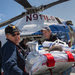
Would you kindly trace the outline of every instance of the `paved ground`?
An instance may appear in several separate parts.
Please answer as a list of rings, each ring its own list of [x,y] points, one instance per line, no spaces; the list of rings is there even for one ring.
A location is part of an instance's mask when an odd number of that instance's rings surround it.
[[[73,68],[72,69],[72,73],[69,75],[75,75],[75,67]]]
[[[71,73],[70,75],[75,75],[75,73]]]

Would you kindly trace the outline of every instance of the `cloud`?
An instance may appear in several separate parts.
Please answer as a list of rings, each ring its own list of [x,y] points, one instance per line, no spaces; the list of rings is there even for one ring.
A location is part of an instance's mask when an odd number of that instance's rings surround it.
[[[0,22],[2,20],[0,17]]]
[[[1,22],[1,18],[2,14],[0,12],[0,20]]]
[[[3,17],[5,17],[5,14],[1,13],[0,14],[0,18]]]
[[[4,14],[0,13],[0,17],[4,16]]]
[[[4,14],[0,13],[0,22],[2,19],[3,18],[6,16]]]

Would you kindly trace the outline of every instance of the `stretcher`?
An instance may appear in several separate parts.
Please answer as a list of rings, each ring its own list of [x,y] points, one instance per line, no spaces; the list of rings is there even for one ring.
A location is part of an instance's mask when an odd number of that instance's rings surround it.
[[[50,51],[50,52],[46,50],[42,50],[44,49],[43,46],[40,46],[40,48],[38,48],[39,46],[36,42],[36,44],[33,42],[28,44],[30,45],[32,50],[28,55],[26,59],[26,64],[25,69],[26,67],[26,72],[30,73],[28,74],[31,75],[53,75],[51,74],[55,75],[59,75],[57,74],[61,75],[61,73],[62,73],[68,69],[71,68],[75,61],[75,54],[73,52],[74,50],[70,49],[72,48],[69,48],[67,44],[62,44],[61,46],[63,47],[63,51]],[[47,43],[46,45],[48,46]]]

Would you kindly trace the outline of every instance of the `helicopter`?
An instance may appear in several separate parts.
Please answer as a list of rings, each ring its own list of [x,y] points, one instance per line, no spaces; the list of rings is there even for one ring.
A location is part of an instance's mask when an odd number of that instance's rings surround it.
[[[56,24],[62,24],[62,23],[59,18],[52,16],[49,19],[47,15],[41,15],[41,14],[39,14],[39,12],[43,11],[53,6],[57,5],[57,4],[64,3],[64,2],[70,1],[70,0],[60,0],[45,5],[41,5],[41,6],[35,7],[30,4],[27,0],[14,0],[25,8],[24,9],[26,9],[26,12],[24,12],[17,16],[14,17],[8,20],[1,23],[0,23],[0,27],[2,27],[5,26],[9,24],[11,25],[10,23],[14,22],[15,21],[19,19],[22,19],[15,25],[22,29],[22,32],[26,32],[27,33],[27,35],[33,34],[32,35],[38,32],[42,29],[43,26],[45,26],[45,25],[53,25],[54,24],[56,25]],[[31,20],[29,16],[31,16],[31,18],[33,18],[34,20],[37,19],[37,16],[39,16],[41,18],[43,17],[43,18],[40,23],[36,23],[36,25],[32,25],[35,24],[35,21],[33,21],[31,26],[29,24],[27,25],[22,23],[22,22],[24,22],[25,18],[26,20]],[[30,30],[33,30],[32,33],[30,33],[31,31]],[[23,33],[22,33],[22,36],[23,36]],[[5,37],[1,34],[2,36]],[[46,22],[44,22],[45,20]],[[42,23],[41,25],[40,23]],[[22,26],[22,24],[24,25]],[[24,27],[23,29],[22,27]],[[29,31],[29,33],[27,33]],[[25,33],[24,35],[26,35]],[[47,19],[47,22],[46,19]],[[31,28],[33,28],[31,29]],[[27,19],[28,18],[28,19]],[[44,23],[43,22],[44,22]],[[29,26],[29,27],[28,26]],[[27,28],[26,27],[27,27]],[[27,32],[26,31],[27,31]],[[3,32],[2,32],[3,33]],[[30,34],[29,34],[30,33]]]
[[[58,34],[58,36],[62,36],[58,38],[62,39],[66,40],[67,39],[65,38],[69,36],[66,36],[68,32],[69,32],[69,29],[71,33],[73,36],[73,31],[75,31],[75,29],[73,30],[72,24],[71,24],[67,22],[66,23],[65,25],[59,18],[52,16],[48,18],[48,16],[47,15],[43,15],[39,14],[39,12],[43,11],[51,7],[64,2],[71,1],[69,0],[59,0],[46,5],[43,5],[36,7],[31,6],[29,2],[26,0],[14,0],[23,6],[25,10],[26,9],[28,11],[24,12],[21,14],[17,16],[15,16],[15,17],[8,20],[4,22],[0,23],[0,27],[2,27],[8,25],[8,24],[11,25],[10,23],[11,23],[19,19],[21,19],[21,20],[17,22],[16,27],[17,25],[20,29],[21,26],[21,30],[23,28],[23,30],[21,35],[23,39],[24,35],[32,35],[30,34],[34,35],[38,35],[41,34],[40,31],[42,28],[42,27],[47,25],[48,26],[52,29],[53,32]],[[1,32],[0,35],[1,39],[0,37],[1,40],[3,44],[5,42],[4,38],[5,40],[4,30],[4,29],[0,31]],[[29,24],[27,25],[22,22],[24,22],[25,18],[27,22]],[[36,23],[36,22],[38,19],[40,21],[41,18],[41,22],[38,23],[40,24]],[[32,22],[31,28],[30,28],[29,23],[31,23]],[[28,32],[28,31],[30,32],[28,33],[26,34],[23,33],[27,31]],[[30,30],[31,30],[34,29],[32,33],[30,33],[31,32]],[[37,18],[38,15],[40,18],[40,19]],[[28,27],[29,25],[29,29],[27,29]],[[62,31],[65,30],[64,33]],[[43,18],[42,20],[41,15]],[[33,25],[35,23],[37,24]],[[22,23],[23,25],[23,26],[22,28]],[[62,32],[62,34],[60,33]],[[65,32],[66,34],[64,34]],[[36,21],[33,21],[34,20]],[[74,36],[73,37],[74,39]]]
[[[24,9],[28,10],[27,11],[22,13],[21,14],[10,19],[1,23],[0,22],[0,27],[2,27],[15,21],[27,15],[40,12],[45,10],[51,7],[64,2],[71,1],[69,0],[59,0],[45,5],[43,5],[36,7],[32,6],[27,0],[14,0],[25,8]]]

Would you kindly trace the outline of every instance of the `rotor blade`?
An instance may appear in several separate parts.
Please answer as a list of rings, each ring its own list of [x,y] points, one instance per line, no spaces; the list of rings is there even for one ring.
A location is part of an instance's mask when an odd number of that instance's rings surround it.
[[[15,21],[27,15],[35,13],[34,11],[32,12],[26,11],[28,12],[23,12],[23,13],[15,17],[8,20],[1,23],[0,22],[0,27],[2,27]]]
[[[68,1],[70,0],[58,0],[58,1],[51,3],[47,5],[42,6],[44,7],[43,10],[47,9],[51,7],[64,2]]]
[[[23,17],[23,16],[27,16],[25,15],[36,13],[42,11],[46,9],[48,9],[48,8],[53,6],[64,2],[68,1],[70,0],[61,0],[54,2],[47,5],[45,5],[33,8],[29,10],[28,11],[21,14],[13,18],[6,21],[2,23],[0,23],[0,27],[2,27],[15,21]]]
[[[6,21],[1,23],[0,22],[0,27],[2,27],[15,21],[21,18],[28,13],[23,13],[19,15]]]
[[[42,5],[38,7],[33,7],[28,10],[29,13],[35,13],[46,10],[47,9],[53,6],[64,2],[68,1],[70,0],[59,0],[54,2],[53,2],[46,5]]]
[[[22,5],[25,9],[29,8],[33,8],[32,7],[28,1],[26,0],[15,0],[16,2]]]

